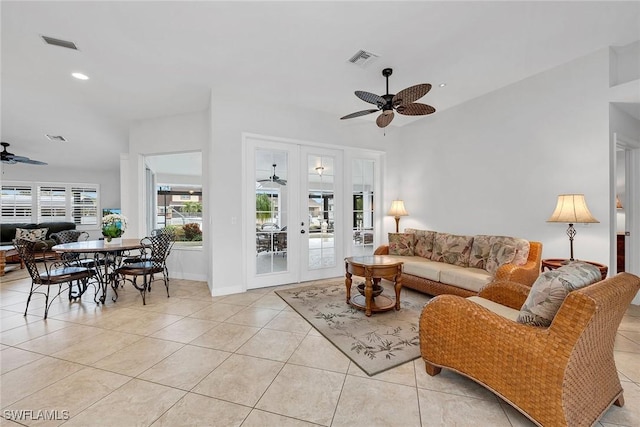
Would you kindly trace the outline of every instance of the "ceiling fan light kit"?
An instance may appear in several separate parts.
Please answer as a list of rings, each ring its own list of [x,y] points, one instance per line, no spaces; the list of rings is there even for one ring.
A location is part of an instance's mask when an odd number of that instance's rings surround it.
[[[1,162],[7,164],[12,164],[21,163],[37,165],[47,165],[47,163],[35,160],[30,159],[27,157],[14,155],[13,153],[8,152],[7,148],[11,145],[6,142],[0,142],[0,145],[2,145],[3,149],[0,153]]]
[[[376,105],[378,109],[371,109],[355,112],[342,117],[341,120],[354,118],[378,112],[382,112],[375,121],[379,128],[383,128],[389,125],[394,117],[394,109],[398,114],[413,116],[425,115],[434,113],[437,110],[432,106],[415,102],[428,93],[431,88],[431,84],[420,84],[412,86],[401,91],[396,94],[389,94],[389,77],[394,71],[390,68],[386,68],[382,70],[382,74],[386,79],[386,94],[381,96],[365,91],[355,91],[355,95],[362,100],[368,103]]]

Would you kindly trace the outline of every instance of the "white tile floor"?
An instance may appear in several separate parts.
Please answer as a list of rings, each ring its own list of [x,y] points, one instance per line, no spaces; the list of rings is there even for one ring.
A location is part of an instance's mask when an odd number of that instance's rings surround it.
[[[315,426],[448,426],[452,425],[531,426],[529,421],[491,393],[468,379],[445,370],[436,377],[427,376],[420,358],[373,377],[367,376],[269,289],[212,298],[204,282],[171,280],[171,298],[167,299],[161,284],[157,282],[144,307],[138,293],[130,286],[124,289],[118,302],[97,306],[88,295],[80,302],[70,303],[64,297],[55,302],[46,321],[42,320],[43,299],[33,300],[27,317],[22,317],[30,280],[7,281],[9,274],[0,287],[1,426],[18,425],[9,419],[13,411],[31,411],[35,419],[38,410],[46,410],[58,420],[20,420],[23,425],[108,426]],[[625,392],[625,407],[611,407],[598,425],[640,426],[640,307],[631,307],[620,326],[614,353]]]

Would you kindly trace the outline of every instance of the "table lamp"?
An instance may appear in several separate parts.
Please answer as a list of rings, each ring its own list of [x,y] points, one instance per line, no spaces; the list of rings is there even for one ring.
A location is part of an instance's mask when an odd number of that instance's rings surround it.
[[[401,200],[394,200],[389,211],[387,215],[394,216],[396,224],[396,233],[399,232],[399,224],[400,216],[407,216],[408,214],[404,206],[404,202]]]
[[[551,216],[546,222],[555,222],[568,223],[567,235],[569,236],[570,244],[570,261],[574,261],[573,242],[576,232],[574,225],[576,223],[599,223],[599,221],[593,217],[588,208],[583,194],[563,194],[558,196],[557,205]]]

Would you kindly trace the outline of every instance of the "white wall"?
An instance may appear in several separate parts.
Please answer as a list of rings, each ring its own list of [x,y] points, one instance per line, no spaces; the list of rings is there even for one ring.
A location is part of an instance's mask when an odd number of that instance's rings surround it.
[[[151,154],[163,154],[199,150],[203,151],[203,159],[207,158],[210,125],[208,111],[198,112],[139,121],[133,124],[130,130],[130,146],[128,156],[125,156],[121,163],[126,182],[122,183],[123,214],[129,218],[132,225],[126,233],[128,237],[143,237],[147,230],[143,230],[144,224],[144,197],[143,156]],[[193,280],[208,281],[207,272],[209,248],[206,243],[211,237],[209,229],[206,224],[203,228],[203,238],[205,245],[201,248],[181,248],[175,245],[167,262],[171,277]],[[203,196],[208,198],[206,179],[206,165],[203,169]],[[209,213],[204,206],[203,218],[204,224],[209,221]]]
[[[242,177],[242,132],[316,143],[384,150],[389,147],[395,147],[399,130],[395,128],[388,129],[385,135],[374,123],[360,120],[342,121],[337,117],[319,112],[298,110],[279,105],[275,108],[250,102],[227,99],[212,99],[211,108],[212,144],[208,163],[211,175],[211,194],[216,195],[204,201],[210,208],[213,223],[212,230],[213,236],[212,261],[210,268],[214,295],[236,292],[244,288],[241,282],[242,272],[242,226],[243,222]],[[236,222],[232,224],[232,218],[236,218]]]
[[[388,152],[388,183],[398,181],[410,216],[402,219],[402,227],[413,226],[460,234],[497,234],[517,236],[543,242],[543,258],[569,258],[569,242],[566,233],[567,224],[545,223],[554,209],[558,193],[584,193],[592,214],[600,220],[600,224],[578,225],[574,245],[575,257],[607,264],[609,260],[609,146],[608,99],[609,69],[608,50],[602,50],[509,86],[451,109],[437,113],[427,121],[418,121],[403,128],[401,150]],[[390,193],[394,189],[387,187],[385,192]]]

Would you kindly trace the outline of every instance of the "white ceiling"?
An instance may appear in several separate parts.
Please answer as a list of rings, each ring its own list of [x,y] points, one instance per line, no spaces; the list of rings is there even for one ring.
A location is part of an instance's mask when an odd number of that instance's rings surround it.
[[[2,96],[2,140],[12,143],[11,152],[62,166],[93,168],[118,168],[119,153],[128,151],[128,129],[131,121],[206,109],[210,93],[243,100],[322,111],[338,117],[370,107],[352,94],[355,89],[384,94],[383,68],[391,66],[390,93],[418,83],[431,83],[435,87],[421,100],[441,111],[607,46],[625,45],[640,38],[640,2],[484,2],[396,2],[267,2],[167,1],[115,2],[1,1]],[[379,54],[380,58],[365,69],[346,62],[360,48]],[[40,34],[75,42],[79,52],[44,44]],[[68,143],[50,143],[43,134],[63,135]],[[91,80],[81,82],[70,77],[75,70],[87,74]],[[395,117],[393,125],[399,126],[411,122],[409,117]]]

